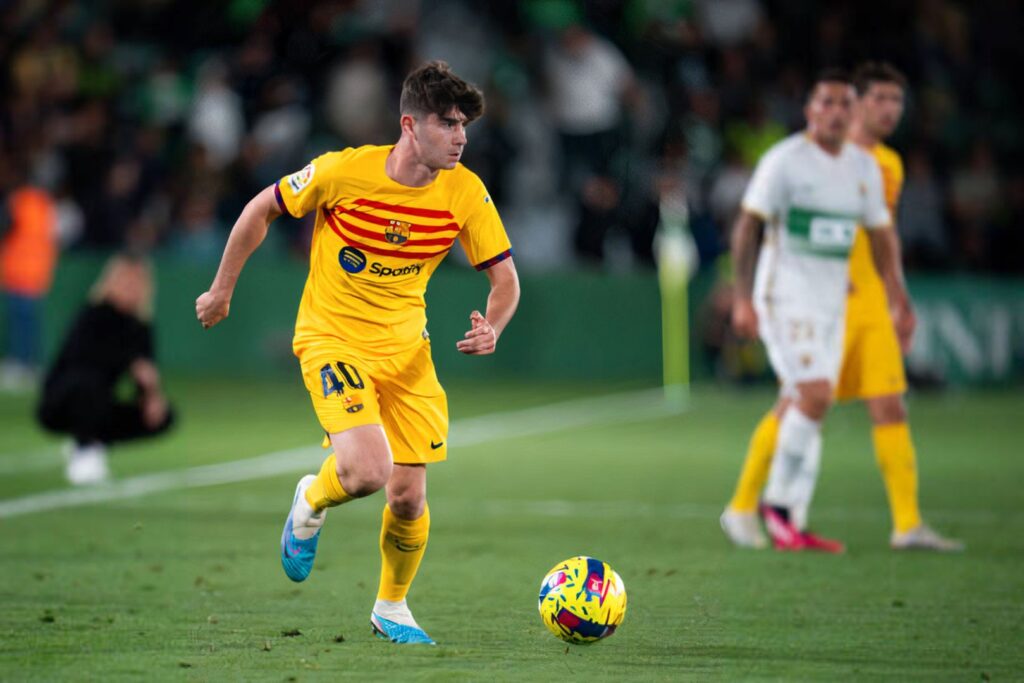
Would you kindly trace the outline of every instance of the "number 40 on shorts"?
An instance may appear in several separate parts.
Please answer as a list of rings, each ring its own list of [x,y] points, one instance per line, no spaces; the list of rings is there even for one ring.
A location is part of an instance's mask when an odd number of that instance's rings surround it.
[[[320,370],[324,398],[334,393],[343,394],[346,385],[351,389],[356,390],[363,389],[365,385],[357,369],[350,365],[340,361],[326,364]]]

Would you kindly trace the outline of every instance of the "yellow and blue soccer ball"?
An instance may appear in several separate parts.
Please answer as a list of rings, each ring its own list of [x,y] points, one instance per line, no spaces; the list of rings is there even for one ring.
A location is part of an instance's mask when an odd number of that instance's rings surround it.
[[[583,556],[576,556],[559,563],[547,573],[541,585],[538,604],[540,615],[547,628],[560,639],[574,643],[590,643],[611,636],[624,619],[627,603],[626,591],[622,579],[608,564],[594,558]]]

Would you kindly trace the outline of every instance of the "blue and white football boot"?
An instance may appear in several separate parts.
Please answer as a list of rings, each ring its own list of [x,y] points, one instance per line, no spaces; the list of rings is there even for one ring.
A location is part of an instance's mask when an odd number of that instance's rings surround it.
[[[378,637],[394,643],[405,644],[436,644],[418,625],[412,615],[405,600],[394,602],[382,600],[377,600],[371,615],[371,626],[374,634]]]
[[[289,579],[296,582],[302,582],[308,577],[313,567],[320,531],[326,516],[326,509],[316,513],[306,500],[304,493],[316,479],[316,475],[307,475],[301,478],[296,488],[294,499],[281,536],[281,558],[282,566]]]

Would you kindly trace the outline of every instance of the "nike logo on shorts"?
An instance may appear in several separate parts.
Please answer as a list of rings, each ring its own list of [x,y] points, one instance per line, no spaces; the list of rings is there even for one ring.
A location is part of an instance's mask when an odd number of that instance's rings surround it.
[[[441,447],[444,443],[444,441],[439,442],[435,444],[432,440],[430,446],[432,450],[435,450]]]

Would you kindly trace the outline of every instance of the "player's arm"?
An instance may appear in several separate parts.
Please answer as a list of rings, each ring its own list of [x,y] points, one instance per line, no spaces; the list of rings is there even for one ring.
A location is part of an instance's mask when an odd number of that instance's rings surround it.
[[[247,203],[231,231],[217,273],[209,290],[198,297],[196,301],[196,315],[204,328],[209,328],[227,317],[233,292],[239,276],[247,260],[265,238],[270,223],[282,213],[275,196],[275,186],[272,185],[263,190]]]
[[[770,217],[774,217],[780,208],[787,184],[781,147],[777,145],[760,158],[742,198],[740,211],[736,219],[730,239],[730,247],[735,279],[732,313],[733,328],[740,337],[754,339],[758,337],[758,320],[753,304],[754,281],[758,254],[762,233]]]
[[[893,212],[898,195],[892,192],[891,203],[887,202],[884,184],[879,166],[872,161],[869,165],[865,186],[866,202],[864,220],[876,269],[884,285],[895,330],[904,351],[908,350],[916,322],[903,276],[900,242],[893,221]]]
[[[869,238],[874,263],[885,288],[896,332],[904,351],[908,350],[916,323],[916,319],[905,283],[901,258],[901,246],[895,227],[885,227],[867,231]]]
[[[456,345],[459,351],[468,355],[486,355],[494,352],[498,339],[515,312],[520,298],[520,289],[518,277],[512,258],[508,257],[485,270],[491,287],[487,302],[486,315],[481,315],[479,311],[473,311],[470,316],[471,328]]]
[[[735,223],[730,240],[730,247],[735,279],[732,318],[733,327],[737,334],[745,338],[756,338],[758,334],[758,324],[757,317],[753,304],[754,277],[760,240],[764,225],[764,219],[759,215],[745,208],[740,211]]]
[[[168,404],[161,387],[160,373],[151,359],[146,357],[139,357],[134,360],[129,367],[129,371],[139,389],[139,398],[144,422],[151,428],[155,428],[163,422],[168,410]]]

